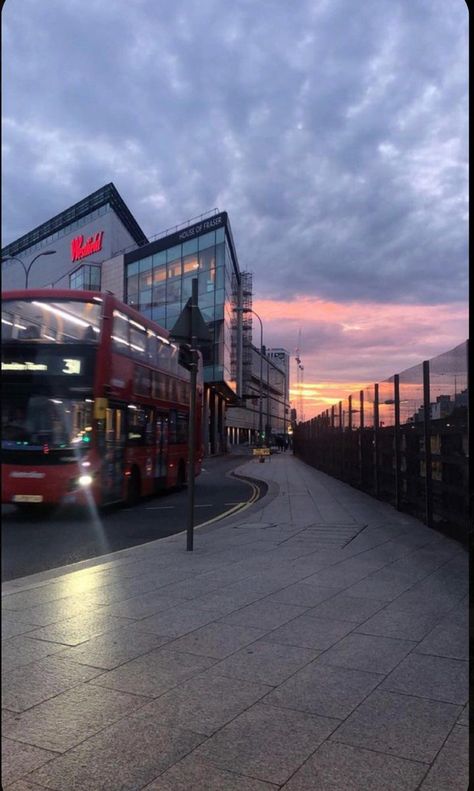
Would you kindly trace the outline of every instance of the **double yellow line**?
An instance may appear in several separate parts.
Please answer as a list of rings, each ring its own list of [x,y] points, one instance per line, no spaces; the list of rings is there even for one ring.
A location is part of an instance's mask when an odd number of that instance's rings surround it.
[[[195,526],[195,529],[206,526],[225,518],[235,513],[245,510],[253,504],[258,498],[260,492],[259,487],[247,479],[240,476],[233,476],[238,478],[250,486],[252,490],[252,494],[249,500],[234,506],[230,509],[206,521]]]

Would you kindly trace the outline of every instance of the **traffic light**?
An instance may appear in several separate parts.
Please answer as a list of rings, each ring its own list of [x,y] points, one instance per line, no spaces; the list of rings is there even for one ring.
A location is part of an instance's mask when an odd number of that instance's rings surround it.
[[[190,370],[194,362],[194,353],[189,345],[181,344],[179,348],[179,352],[178,357],[179,364],[188,370]]]

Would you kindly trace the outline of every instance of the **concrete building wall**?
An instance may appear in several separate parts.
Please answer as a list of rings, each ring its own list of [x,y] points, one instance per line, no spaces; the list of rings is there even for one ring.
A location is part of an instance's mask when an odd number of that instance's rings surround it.
[[[67,232],[48,242],[43,242],[34,249],[20,252],[17,257],[27,266],[40,253],[47,250],[55,250],[55,255],[41,256],[33,263],[29,277],[29,287],[36,288],[50,287],[54,284],[56,288],[69,288],[69,274],[83,264],[90,264],[110,259],[120,250],[134,244],[134,240],[110,207],[107,211],[82,225],[65,229]],[[6,261],[2,266],[2,290],[20,289],[25,287],[25,273],[19,261]],[[85,241],[103,231],[101,250],[74,262],[71,254],[71,241],[81,235]]]
[[[102,266],[101,289],[103,291],[110,291],[119,299],[123,301],[124,297],[124,255],[121,254],[104,262]]]

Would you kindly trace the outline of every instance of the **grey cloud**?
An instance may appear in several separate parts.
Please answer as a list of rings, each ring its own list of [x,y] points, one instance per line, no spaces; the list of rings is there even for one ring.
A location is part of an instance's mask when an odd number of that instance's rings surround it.
[[[242,0],[226,7],[214,0],[113,3],[8,0],[4,9],[4,137],[3,178],[5,243],[112,179],[147,233],[152,234],[216,206],[229,212],[242,268],[254,271],[256,289],[275,299],[313,294],[331,299],[438,303],[465,298],[467,249],[466,104],[466,13],[462,2],[383,0],[285,3],[281,0],[258,3]]]

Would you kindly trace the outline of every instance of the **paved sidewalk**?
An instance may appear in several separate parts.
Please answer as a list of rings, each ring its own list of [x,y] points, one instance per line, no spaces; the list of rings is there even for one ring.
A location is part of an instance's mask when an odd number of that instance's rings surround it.
[[[237,472],[267,480],[270,490],[260,502],[230,519],[195,531],[195,552],[187,553],[183,534],[86,562],[6,583],[3,587],[3,780],[3,791],[245,791],[443,791],[467,789],[468,603],[467,552],[457,544],[411,518],[313,469],[288,453],[273,456],[263,464],[248,459]]]

